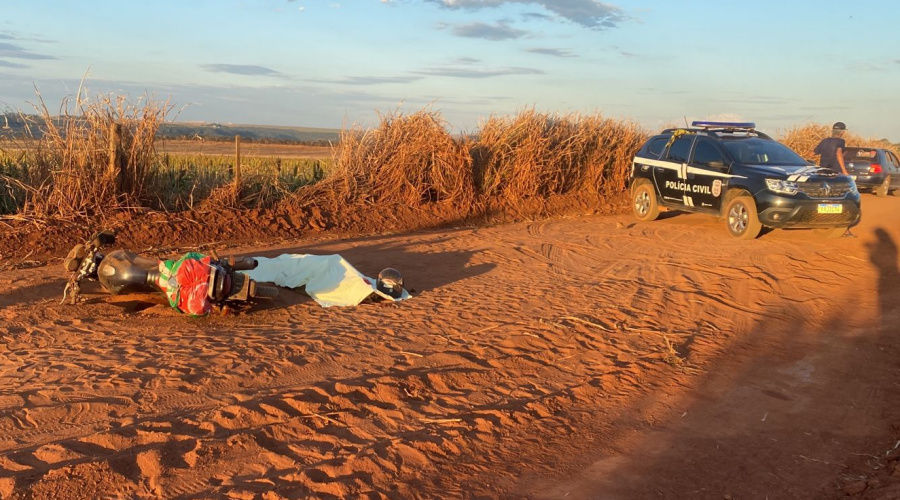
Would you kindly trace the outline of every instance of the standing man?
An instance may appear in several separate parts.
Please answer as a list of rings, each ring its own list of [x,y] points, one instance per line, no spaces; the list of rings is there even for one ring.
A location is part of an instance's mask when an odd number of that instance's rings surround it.
[[[837,173],[848,175],[844,162],[843,153],[845,146],[845,140],[842,138],[846,130],[846,125],[842,122],[837,122],[833,125],[832,132],[832,136],[824,139],[815,147],[814,153],[820,156],[820,166],[831,169]]]
[[[822,140],[814,149],[814,153],[820,156],[820,166],[830,169],[839,174],[849,175],[844,162],[843,154],[845,146],[845,140],[842,138],[846,130],[846,125],[842,122],[837,122],[833,125],[831,137]],[[848,237],[855,238],[848,227],[843,236]]]

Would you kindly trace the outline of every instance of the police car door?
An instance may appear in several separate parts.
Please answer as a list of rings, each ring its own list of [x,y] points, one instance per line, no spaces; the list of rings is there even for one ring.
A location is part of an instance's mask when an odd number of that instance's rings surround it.
[[[727,173],[729,167],[726,163],[725,155],[715,141],[701,136],[696,139],[690,163],[688,165],[684,196],[686,205],[703,209],[718,210],[721,204],[721,195],[723,191],[723,185],[729,177]]]
[[[695,134],[685,134],[677,137],[669,147],[660,162],[654,168],[654,182],[663,201],[668,204],[685,205],[684,192],[687,164]]]

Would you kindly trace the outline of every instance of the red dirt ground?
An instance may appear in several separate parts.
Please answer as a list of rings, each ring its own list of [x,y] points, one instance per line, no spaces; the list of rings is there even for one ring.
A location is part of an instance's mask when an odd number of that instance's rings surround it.
[[[68,224],[9,223],[0,233],[0,498],[530,498],[534,499],[753,498],[900,498],[899,429],[900,281],[897,246],[900,236],[900,198],[865,195],[858,239],[821,240],[806,231],[773,231],[750,243],[728,238],[722,223],[704,215],[669,214],[650,224],[581,201],[559,201],[519,213],[526,221],[490,224],[448,216],[443,209],[378,211],[364,208],[337,216],[326,211],[301,213],[243,212],[210,219],[184,213],[174,224],[161,214],[145,214],[114,221],[122,245],[162,257],[199,246],[242,255],[274,256],[283,253],[341,254],[367,275],[391,265],[403,271],[414,298],[397,304],[365,304],[357,308],[322,309],[300,291],[284,290],[278,298],[228,316],[183,317],[152,295],[107,296],[89,283],[80,306],[59,305],[66,277],[58,258],[91,230]],[[421,223],[433,229],[407,232]]]

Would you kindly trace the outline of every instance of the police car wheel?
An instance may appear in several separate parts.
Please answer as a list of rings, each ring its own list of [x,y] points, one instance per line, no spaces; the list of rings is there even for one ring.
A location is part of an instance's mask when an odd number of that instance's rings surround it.
[[[658,218],[659,214],[659,205],[652,184],[645,180],[640,180],[633,186],[632,206],[634,214],[639,220],[648,221],[652,221]]]
[[[739,195],[732,198],[728,204],[725,213],[726,224],[729,232],[733,237],[744,239],[755,239],[760,233],[762,229],[762,225],[759,221],[755,203],[752,197],[747,195]]]

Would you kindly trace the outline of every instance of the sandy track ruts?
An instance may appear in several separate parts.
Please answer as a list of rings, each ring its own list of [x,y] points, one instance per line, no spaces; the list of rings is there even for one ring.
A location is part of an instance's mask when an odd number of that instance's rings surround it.
[[[15,478],[15,489],[40,498],[77,496],[86,490],[112,496],[196,498],[274,492],[284,497],[434,498],[510,494],[527,475],[558,474],[571,465],[553,449],[561,441],[581,435],[584,445],[616,448],[627,431],[613,425],[623,415],[649,413],[646,399],[657,393],[673,395],[694,385],[718,355],[732,348],[766,348],[745,346],[746,335],[763,322],[772,331],[791,329],[803,317],[803,328],[826,328],[831,299],[850,282],[865,288],[875,274],[821,258],[834,249],[826,242],[788,233],[749,243],[728,239],[718,224],[672,218],[645,225],[623,216],[577,218],[320,244],[310,248],[247,250],[252,255],[287,252],[341,253],[369,275],[390,264],[402,268],[417,295],[398,305],[368,304],[357,308],[324,310],[299,293],[286,290],[278,300],[236,316],[199,319],[178,316],[151,295],[111,299],[88,288],[85,303],[75,307],[58,305],[63,281],[60,266],[13,270],[0,277],[0,476]],[[874,298],[861,298],[859,308],[875,308]]]

